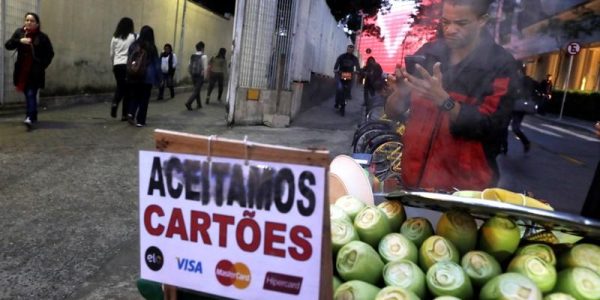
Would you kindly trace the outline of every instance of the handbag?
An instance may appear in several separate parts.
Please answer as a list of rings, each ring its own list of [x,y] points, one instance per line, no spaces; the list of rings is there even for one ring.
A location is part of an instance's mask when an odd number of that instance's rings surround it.
[[[513,111],[518,112],[522,112],[528,114],[535,114],[537,111],[538,106],[536,102],[530,99],[522,98],[520,98],[515,100],[513,107]]]

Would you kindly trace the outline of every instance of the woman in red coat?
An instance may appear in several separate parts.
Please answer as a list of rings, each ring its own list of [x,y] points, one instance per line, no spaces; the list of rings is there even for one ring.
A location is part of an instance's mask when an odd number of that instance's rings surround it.
[[[45,70],[50,64],[53,58],[54,54],[53,48],[50,40],[47,35],[41,32],[39,15],[29,12],[25,14],[24,26],[16,30],[11,37],[5,44],[5,48],[9,50],[17,50],[17,59],[14,67],[13,80],[16,90],[25,93],[26,105],[26,116],[24,123],[30,130],[37,119],[37,94],[39,89],[44,88],[45,84]]]

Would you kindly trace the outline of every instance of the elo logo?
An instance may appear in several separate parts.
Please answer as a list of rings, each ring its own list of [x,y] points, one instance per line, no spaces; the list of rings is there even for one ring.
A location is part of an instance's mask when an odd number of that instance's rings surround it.
[[[176,257],[177,261],[177,265],[179,270],[183,270],[194,273],[198,273],[202,274],[202,265],[201,261],[198,261],[185,258]]]
[[[164,261],[164,257],[160,249],[154,246],[151,246],[146,250],[145,255],[145,260],[147,265],[151,270],[156,271],[160,270],[162,268]]]
[[[244,289],[249,286],[251,280],[251,276],[249,268],[245,264],[241,263],[233,263],[227,260],[222,260],[217,263],[215,270],[216,275],[217,279],[222,285],[226,286],[230,286],[232,285],[239,289]]]

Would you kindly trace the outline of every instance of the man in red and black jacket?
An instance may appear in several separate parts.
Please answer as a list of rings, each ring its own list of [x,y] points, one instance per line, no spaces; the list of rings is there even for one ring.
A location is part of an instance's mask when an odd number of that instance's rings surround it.
[[[423,65],[417,65],[415,74],[408,74],[405,69],[400,70],[404,78],[386,102],[386,113],[392,117],[400,115],[410,108],[403,140],[404,146],[401,164],[403,184],[408,188],[419,188],[450,191],[456,188],[479,190],[495,185],[499,176],[496,160],[502,138],[502,132],[508,124],[517,88],[517,64],[511,54],[495,43],[485,28],[487,20],[488,0],[443,0],[441,24],[443,37],[422,47],[415,53],[426,57]]]

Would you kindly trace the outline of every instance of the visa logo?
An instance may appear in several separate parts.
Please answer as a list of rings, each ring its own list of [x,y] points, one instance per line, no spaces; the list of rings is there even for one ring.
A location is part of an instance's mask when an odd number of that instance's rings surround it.
[[[201,261],[197,261],[185,258],[183,258],[177,257],[176,260],[177,258],[178,269],[190,272],[203,274],[202,273],[202,265]]]

